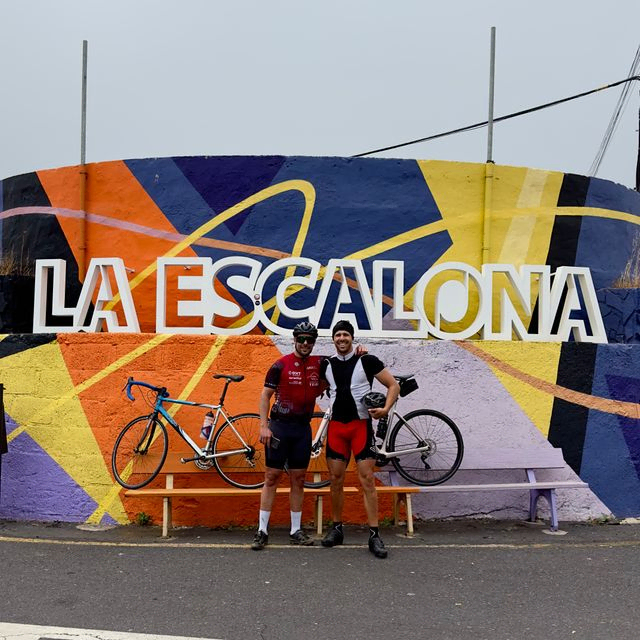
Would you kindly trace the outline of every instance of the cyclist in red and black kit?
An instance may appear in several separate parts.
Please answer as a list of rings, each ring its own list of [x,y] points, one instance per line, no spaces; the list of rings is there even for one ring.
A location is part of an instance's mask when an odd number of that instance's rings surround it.
[[[265,444],[266,467],[265,482],[261,495],[259,525],[251,549],[261,550],[268,542],[268,525],[277,487],[286,462],[291,483],[290,500],[291,520],[290,543],[298,545],[313,545],[313,540],[301,529],[301,522],[305,472],[310,460],[312,438],[310,420],[315,407],[316,397],[321,393],[320,364],[324,356],[311,356],[318,333],[316,327],[307,321],[294,326],[294,352],[278,359],[271,367],[267,373],[260,401],[260,442]],[[269,410],[272,398],[275,394],[275,401]]]
[[[378,503],[374,477],[376,450],[371,418],[379,419],[386,416],[398,397],[399,386],[393,376],[378,358],[370,354],[360,355],[353,350],[354,328],[350,322],[342,320],[335,324],[332,331],[336,355],[321,362],[321,378],[329,384],[332,406],[332,417],[328,427],[326,456],[331,479],[331,491],[333,526],[322,540],[322,545],[328,548],[343,543],[342,513],[344,500],[343,489],[346,470],[352,452],[356,462],[360,482],[363,488],[364,504],[370,526],[369,549],[377,558],[385,558],[387,553],[378,531]],[[361,400],[371,389],[374,377],[387,388],[386,400],[383,407],[367,409]]]

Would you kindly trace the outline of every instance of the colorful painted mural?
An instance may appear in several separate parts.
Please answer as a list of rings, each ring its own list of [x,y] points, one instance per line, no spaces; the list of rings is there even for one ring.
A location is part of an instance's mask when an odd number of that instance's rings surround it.
[[[468,446],[499,443],[515,447],[544,440],[564,450],[566,478],[580,476],[593,490],[560,494],[560,518],[581,520],[612,513],[619,517],[640,515],[640,442],[637,436],[640,345],[634,344],[635,329],[620,328],[621,317],[635,316],[636,309],[618,313],[604,291],[612,287],[633,261],[640,210],[640,194],[606,181],[542,170],[494,166],[489,198],[485,165],[428,161],[286,157],[200,157],[129,160],[88,165],[86,199],[80,204],[80,167],[41,171],[0,181],[0,259],[29,265],[41,257],[67,260],[67,297],[77,299],[84,269],[92,257],[123,257],[141,324],[142,334],[5,334],[0,342],[0,382],[4,383],[9,452],[3,458],[0,517],[81,522],[127,522],[143,511],[159,517],[159,505],[125,498],[109,471],[109,455],[119,428],[143,408],[126,400],[121,390],[129,374],[162,385],[187,398],[209,399],[215,388],[212,372],[243,373],[247,378],[229,400],[233,411],[255,411],[266,367],[290,346],[288,339],[265,335],[261,327],[242,337],[155,334],[155,259],[161,256],[223,257],[250,256],[265,266],[285,257],[300,256],[326,263],[331,258],[361,258],[369,278],[374,259],[402,260],[405,266],[403,290],[407,303],[420,276],[432,266],[457,260],[478,267],[488,262],[590,267],[611,344],[491,342],[481,341],[369,340],[367,346],[397,372],[416,372],[421,391],[403,401],[407,410],[427,405],[446,412],[459,424]],[[424,518],[477,514],[507,517],[524,513],[526,500],[521,496],[433,496],[416,502],[416,513]],[[175,512],[176,524],[253,524],[257,507],[255,499],[241,500],[228,510],[218,503],[181,501]],[[333,303],[361,318],[362,305],[354,288],[352,299],[339,301],[340,283],[329,293]],[[290,295],[291,308],[306,308],[314,293],[307,289]],[[202,418],[182,409],[185,421],[196,435]],[[226,276],[214,284],[220,295],[231,297]],[[251,313],[251,299],[234,298],[245,316]],[[360,506],[352,505],[349,519],[364,520]],[[176,320],[178,307],[175,294],[168,317]],[[273,298],[278,284],[274,282],[264,298]],[[286,504],[275,517],[287,521]],[[286,327],[294,318],[279,318]],[[329,327],[329,314],[320,320]]]

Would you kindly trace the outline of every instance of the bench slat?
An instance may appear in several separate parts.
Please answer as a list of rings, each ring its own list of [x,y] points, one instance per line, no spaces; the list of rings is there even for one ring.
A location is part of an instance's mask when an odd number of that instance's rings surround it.
[[[415,493],[461,492],[478,491],[515,490],[520,489],[533,490],[538,489],[579,488],[588,488],[588,484],[583,482],[575,481],[547,481],[531,483],[527,482],[504,483],[494,484],[470,484],[464,485],[446,484],[427,487],[419,487],[416,492],[412,488],[405,488],[408,492]]]
[[[130,497],[141,497],[145,496],[150,497],[154,496],[159,497],[220,497],[231,496],[235,497],[250,496],[259,496],[261,493],[261,489],[242,489],[230,487],[226,488],[163,488],[151,488],[131,489],[126,491],[125,496]],[[327,495],[331,492],[329,487],[321,488],[305,488],[305,494],[312,495]],[[278,487],[276,492],[280,494],[290,494],[290,487]],[[344,487],[345,493],[357,493],[358,489],[354,487]]]
[[[474,447],[465,450],[460,469],[467,470],[548,469],[558,469],[566,466],[561,449],[549,446],[524,449],[487,447],[481,448]]]

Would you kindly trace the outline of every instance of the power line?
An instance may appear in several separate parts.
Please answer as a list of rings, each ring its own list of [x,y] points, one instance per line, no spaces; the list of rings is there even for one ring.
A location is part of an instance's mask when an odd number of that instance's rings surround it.
[[[593,177],[597,174],[621,117],[628,103],[629,98],[631,94],[631,84],[629,83],[624,86],[616,105],[613,114],[603,137],[602,141],[589,170],[589,175]],[[636,74],[640,65],[640,45],[636,52],[634,60],[629,71],[628,76],[632,76]]]
[[[494,123],[510,119],[538,111],[580,98],[636,80],[640,80],[639,74],[625,79],[584,92],[527,109],[493,119]],[[362,157],[385,151],[391,150],[440,138],[455,134],[478,129],[488,125],[488,120],[448,131],[425,137],[353,155],[351,157],[355,158]]]

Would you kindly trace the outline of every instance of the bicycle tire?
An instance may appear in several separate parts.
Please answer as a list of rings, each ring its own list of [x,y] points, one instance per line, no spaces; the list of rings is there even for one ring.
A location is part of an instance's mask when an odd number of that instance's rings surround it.
[[[112,471],[115,479],[123,487],[129,489],[136,489],[146,486],[158,475],[166,459],[168,447],[168,437],[165,425],[152,414],[136,417],[124,427],[116,439],[112,453]]]
[[[260,415],[248,413],[231,417],[217,432],[213,441],[213,452],[217,457],[213,458],[214,464],[219,474],[225,481],[233,486],[244,489],[250,489],[261,488],[264,484],[265,463],[264,448],[260,443]],[[243,447],[236,430],[251,450],[247,453],[237,453],[225,456],[225,451],[237,450]],[[256,483],[256,473],[260,479]]]
[[[325,454],[322,450],[317,457],[311,459],[305,475],[304,487],[308,488],[320,488],[329,486],[330,482],[330,477]],[[315,436],[324,416],[324,412],[315,412],[312,416],[311,420],[312,436],[312,440]],[[326,446],[323,442],[322,449]]]
[[[431,445],[431,451],[427,453],[414,453],[396,457],[389,456],[394,467],[403,478],[416,485],[427,486],[440,484],[451,478],[457,471],[462,461],[464,450],[462,435],[454,422],[446,415],[435,410],[423,409],[410,412],[395,424],[389,438],[389,451],[394,452]]]

